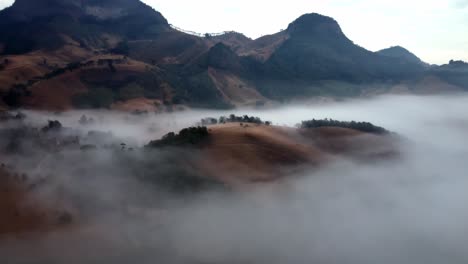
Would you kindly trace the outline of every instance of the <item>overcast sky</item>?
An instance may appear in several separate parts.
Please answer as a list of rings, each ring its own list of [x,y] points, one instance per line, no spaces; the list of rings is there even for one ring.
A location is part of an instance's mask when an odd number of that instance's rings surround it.
[[[429,63],[445,63],[452,59],[462,59],[468,61],[468,0],[294,0],[282,1],[260,0],[199,0],[195,1],[185,0],[143,0],[165,16],[170,23],[182,28],[203,33],[209,32],[213,33],[228,30],[235,30],[253,38],[276,32],[287,27],[289,23],[304,13],[316,12],[333,17],[339,22],[346,35],[357,44],[373,51],[396,45],[402,45]],[[5,6],[11,4],[12,0],[0,0],[0,5]]]

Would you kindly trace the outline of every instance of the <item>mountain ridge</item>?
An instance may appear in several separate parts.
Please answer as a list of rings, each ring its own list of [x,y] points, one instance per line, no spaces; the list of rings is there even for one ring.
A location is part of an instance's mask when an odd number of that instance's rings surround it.
[[[162,14],[138,0],[66,0],[17,0],[14,5],[0,12],[0,93],[4,107],[46,107],[64,109],[89,106],[110,108],[115,103],[144,98],[158,102],[166,107],[180,104],[195,107],[235,107],[247,104],[257,106],[275,102],[315,96],[338,97],[361,96],[365,94],[392,92],[393,87],[402,83],[411,86],[430,76],[452,84],[461,89],[468,89],[468,84],[453,67],[442,70],[426,65],[412,53],[401,47],[397,47],[377,52],[370,51],[357,45],[347,37],[335,19],[315,13],[304,14],[289,24],[286,30],[253,40],[233,31],[218,35],[197,36],[174,29]],[[93,102],[82,102],[105,93],[105,99],[95,98]],[[50,95],[52,91],[63,95],[59,98]],[[410,87],[409,92],[418,92]],[[96,104],[96,100],[104,102]]]

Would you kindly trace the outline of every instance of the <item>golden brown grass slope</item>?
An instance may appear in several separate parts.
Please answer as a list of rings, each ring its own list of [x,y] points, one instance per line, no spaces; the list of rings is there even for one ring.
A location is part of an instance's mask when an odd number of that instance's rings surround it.
[[[60,49],[55,51],[45,51],[41,50],[19,55],[8,55],[0,56],[0,62],[3,62],[6,58],[9,62],[4,69],[0,71],[0,91],[5,91],[16,84],[25,84],[30,80],[50,72],[55,68],[63,67],[71,62],[84,60],[86,58],[93,56],[93,52],[79,47],[78,43],[73,43],[70,39],[70,43],[69,43]]]
[[[236,106],[255,106],[259,102],[265,102],[270,101],[263,96],[256,90],[255,86],[246,81],[242,79],[238,76],[229,72],[212,68],[208,68],[208,73],[213,82],[225,101],[230,103]]]
[[[220,178],[226,182],[231,183],[241,182],[270,181],[287,175],[292,170],[300,169],[304,166],[318,167],[340,157],[345,157],[361,161],[368,161],[395,154],[396,147],[390,136],[369,134],[349,129],[327,127],[314,129],[298,129],[294,128],[251,124],[231,123],[209,127],[210,139],[203,147],[202,169],[207,171],[208,175]]]
[[[68,110],[73,109],[72,99],[76,95],[87,91],[90,87],[87,82],[105,83],[108,82],[119,81],[132,76],[137,76],[145,72],[145,67],[143,63],[134,61],[124,65],[114,65],[118,73],[112,73],[107,66],[103,66],[91,67],[71,72],[66,73],[57,77],[36,84],[31,87],[32,96],[23,102],[27,107],[35,109],[60,110]]]

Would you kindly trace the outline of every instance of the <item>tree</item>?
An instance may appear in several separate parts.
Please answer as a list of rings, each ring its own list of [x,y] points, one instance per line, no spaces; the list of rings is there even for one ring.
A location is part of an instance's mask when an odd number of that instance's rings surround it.
[[[208,131],[207,127],[201,126],[203,127],[194,127],[186,128],[180,131],[178,135],[173,132],[169,133],[164,136],[159,140],[151,141],[146,147],[155,148],[175,146],[186,146],[195,145],[199,143],[209,135],[209,131]]]
[[[62,125],[59,121],[55,120],[56,121],[49,120],[47,125],[44,127],[42,129],[43,132],[56,131],[60,131],[58,130],[62,129]]]
[[[79,121],[79,124],[85,126],[85,125],[89,125],[94,123],[94,119],[92,118],[93,117],[89,118],[85,115],[82,115]]]

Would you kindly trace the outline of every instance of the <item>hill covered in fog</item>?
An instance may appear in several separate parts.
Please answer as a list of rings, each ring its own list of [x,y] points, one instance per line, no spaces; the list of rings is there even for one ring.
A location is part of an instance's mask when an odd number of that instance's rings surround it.
[[[150,113],[132,114],[124,112],[98,110],[57,112],[31,111],[0,113],[0,256],[9,263],[157,263],[308,263],[323,262],[360,264],[377,263],[383,259],[402,264],[439,263],[466,263],[466,237],[461,235],[467,230],[466,195],[468,146],[464,143],[468,134],[467,96],[379,96],[371,100],[356,99],[338,103],[305,106],[296,104],[279,108],[223,111],[199,110],[160,114]]]
[[[0,87],[2,108],[26,107],[40,109],[105,108],[164,111],[176,108],[180,105],[194,107],[227,108],[246,105],[255,106],[269,104],[273,102],[320,96],[337,98],[396,92],[415,93],[458,91],[468,88],[467,71],[461,67],[427,65],[412,53],[401,47],[394,47],[377,52],[371,52],[353,43],[342,31],[337,21],[332,18],[313,13],[303,15],[289,25],[286,30],[253,40],[235,32],[199,35],[181,30],[173,26],[158,12],[138,0],[98,1],[17,0],[12,6],[0,12]]]
[[[344,158],[359,162],[372,164],[394,159],[398,153],[398,138],[384,130],[369,123],[348,123],[331,120],[316,120],[305,122],[299,127],[275,126],[270,122],[247,116],[235,116],[204,119],[204,126],[186,128],[177,133],[171,132],[162,137],[141,145],[135,142],[141,139],[135,134],[130,137],[123,137],[111,132],[95,130],[96,120],[117,121],[120,126],[130,125],[142,130],[150,130],[149,135],[155,138],[155,130],[146,121],[159,118],[155,114],[140,116],[128,114],[103,113],[95,112],[96,116],[82,116],[78,121],[66,115],[29,112],[25,114],[5,114],[0,117],[0,154],[3,158],[0,165],[0,213],[0,240],[9,235],[25,235],[35,231],[40,237],[56,230],[63,232],[89,227],[89,214],[131,214],[132,208],[142,208],[149,206],[155,209],[172,210],[170,206],[164,203],[168,197],[175,199],[192,198],[201,193],[234,191],[240,192],[257,183],[275,183],[292,177],[293,173],[305,172],[310,169],[319,169]],[[113,194],[114,183],[126,189],[121,199]],[[147,193],[133,192],[141,187],[147,189]],[[43,122],[42,118],[62,120]]]

